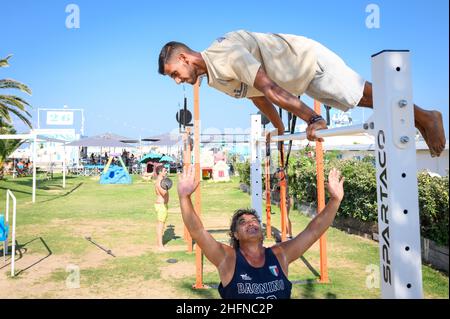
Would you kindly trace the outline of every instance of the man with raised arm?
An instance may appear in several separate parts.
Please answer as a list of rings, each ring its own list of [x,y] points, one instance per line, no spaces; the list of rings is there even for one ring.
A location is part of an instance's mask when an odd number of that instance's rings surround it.
[[[264,113],[281,135],[284,131],[284,126],[275,108],[274,104],[292,113],[308,123],[307,136],[310,141],[319,140],[315,134],[316,130],[327,129],[325,120],[296,97],[305,93],[324,104],[346,111],[356,106],[373,108],[372,85],[349,67],[345,63],[341,58],[320,43],[306,37],[287,34],[267,34],[241,30],[228,33],[214,41],[210,47],[201,52],[196,52],[183,43],[172,41],[163,46],[159,56],[159,74],[170,76],[177,84],[186,83],[195,84],[199,76],[208,75],[208,85],[236,98],[249,98]],[[428,146],[432,156],[439,156],[445,147],[446,142],[441,112],[435,111],[427,111],[414,104],[415,127],[420,131]]]
[[[325,208],[308,225],[303,231],[291,240],[274,245],[269,248],[263,247],[263,234],[261,223],[254,210],[242,209],[237,210],[232,218],[230,229],[230,246],[216,241],[209,232],[205,230],[201,221],[195,211],[191,199],[191,195],[200,184],[195,180],[194,165],[179,175],[178,192],[183,220],[193,240],[197,243],[208,260],[217,267],[220,279],[219,292],[222,298],[229,299],[275,299],[290,298],[292,285],[288,278],[288,270],[289,264],[301,257],[320,237],[332,223],[342,200],[344,193],[343,187],[344,179],[336,169],[332,169],[329,173],[327,187],[330,198]]]

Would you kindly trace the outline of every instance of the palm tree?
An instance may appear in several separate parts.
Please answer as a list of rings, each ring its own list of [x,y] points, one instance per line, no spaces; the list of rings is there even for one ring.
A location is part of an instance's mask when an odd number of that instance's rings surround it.
[[[19,97],[12,95],[0,94],[0,115],[3,119],[3,123],[11,124],[12,120],[11,118],[11,114],[14,114],[30,128],[32,128],[31,122],[28,117],[31,117],[31,114],[26,110],[26,106],[31,107],[30,104],[23,99]],[[31,89],[26,85],[14,80],[10,79],[4,79],[0,81],[0,89],[16,89],[28,94],[31,95],[32,93]],[[12,55],[8,55],[5,59],[0,59],[0,67],[9,67],[8,59],[10,59]]]
[[[4,163],[8,156],[12,154],[24,141],[18,140],[0,140],[0,180],[3,179],[4,173]],[[3,121],[2,117],[0,117],[0,135],[8,134],[12,135],[16,133],[15,129],[8,123]]]

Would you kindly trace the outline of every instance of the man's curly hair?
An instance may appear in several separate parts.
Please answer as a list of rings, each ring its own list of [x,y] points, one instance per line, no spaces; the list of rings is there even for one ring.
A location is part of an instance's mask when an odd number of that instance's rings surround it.
[[[261,223],[261,222],[257,214],[256,210],[252,209],[248,209],[242,208],[244,209],[240,209],[236,210],[232,218],[230,228],[229,234],[230,238],[230,244],[234,249],[238,249],[239,247],[239,240],[237,240],[234,236],[234,232],[235,234],[238,225],[238,221],[241,216],[244,215],[251,215],[257,218],[258,222]]]

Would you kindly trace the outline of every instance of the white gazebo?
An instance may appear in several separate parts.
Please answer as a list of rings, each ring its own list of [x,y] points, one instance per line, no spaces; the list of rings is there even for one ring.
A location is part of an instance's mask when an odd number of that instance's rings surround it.
[[[27,141],[33,144],[32,160],[33,162],[33,170],[32,193],[32,202],[35,203],[36,199],[36,163],[37,155],[36,157],[37,143],[40,142],[49,142],[60,143],[64,144],[67,141],[47,137],[42,135],[34,134],[14,134],[12,135],[0,135],[0,140],[18,140]],[[63,167],[63,188],[65,188],[66,167],[65,166],[65,148],[64,146]]]

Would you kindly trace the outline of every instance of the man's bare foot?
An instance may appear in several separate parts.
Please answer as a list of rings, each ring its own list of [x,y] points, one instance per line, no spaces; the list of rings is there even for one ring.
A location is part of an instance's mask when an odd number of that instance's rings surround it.
[[[432,157],[440,156],[445,147],[446,141],[445,137],[445,133],[443,124],[442,115],[439,111],[423,111],[421,117],[419,118],[416,117],[416,126],[419,130],[428,146]]]
[[[158,248],[159,253],[160,252],[164,252],[169,251],[168,248],[164,247],[166,246],[161,246],[159,247]]]

